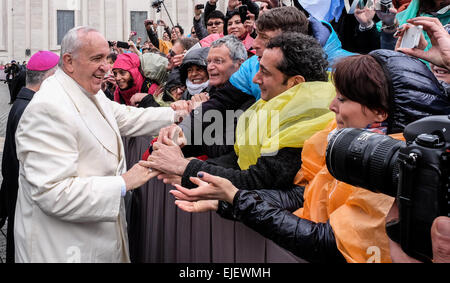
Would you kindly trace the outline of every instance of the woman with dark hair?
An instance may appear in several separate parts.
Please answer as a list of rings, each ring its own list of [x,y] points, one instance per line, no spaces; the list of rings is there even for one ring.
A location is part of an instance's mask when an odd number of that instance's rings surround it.
[[[133,53],[119,54],[112,68],[117,85],[114,95],[114,101],[123,104],[132,105],[131,99],[135,94],[140,93],[149,94],[153,95],[157,90],[159,86],[155,83],[143,76],[140,69],[141,62],[139,56]]]
[[[242,41],[248,52],[252,49],[253,39],[249,33],[248,32],[244,24],[244,22],[238,10],[235,10],[228,13],[227,12],[227,16],[225,20],[224,33],[226,35],[234,35]]]
[[[211,34],[200,41],[201,47],[207,47],[211,46],[212,42],[227,35],[233,35],[240,39],[249,53],[249,55],[254,55],[255,53],[253,49],[253,42],[254,40],[248,32],[244,24],[244,22],[240,15],[238,10],[234,10],[228,12],[224,23],[223,34]]]
[[[290,190],[241,190],[232,185],[230,181],[201,172],[190,180],[197,184],[198,188],[189,190],[177,185],[177,191],[170,191],[177,199],[176,203],[183,211],[196,212],[215,210],[223,217],[240,221],[303,259],[313,262],[333,261],[338,262],[391,262],[391,252],[385,225],[392,217],[390,213],[395,200],[387,195],[374,193],[336,180],[330,174],[325,163],[325,154],[330,134],[336,129],[347,128],[364,128],[370,131],[387,134],[401,133],[406,125],[418,119],[431,115],[450,114],[450,103],[441,85],[421,61],[397,52],[385,50],[379,50],[366,55],[353,56],[342,59],[334,66],[333,77],[336,88],[336,96],[329,108],[336,114],[336,121],[306,141],[302,153],[302,168],[298,173],[294,182],[295,187]],[[393,137],[402,139],[401,134]]]

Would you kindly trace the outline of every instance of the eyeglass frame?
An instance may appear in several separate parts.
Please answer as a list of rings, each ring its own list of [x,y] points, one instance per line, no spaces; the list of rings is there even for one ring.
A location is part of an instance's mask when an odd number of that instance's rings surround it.
[[[221,22],[216,21],[214,22],[210,22],[208,21],[207,25],[208,27],[215,26],[220,26],[222,24],[223,26],[224,22],[225,21],[219,21]]]
[[[187,87],[183,85],[179,86],[172,87],[171,89],[169,89],[170,94],[171,93],[176,90],[180,89],[184,92],[186,91]]]
[[[213,64],[216,65],[220,65],[224,64],[225,60],[220,58],[217,58],[213,60],[207,60],[207,64],[209,65]]]

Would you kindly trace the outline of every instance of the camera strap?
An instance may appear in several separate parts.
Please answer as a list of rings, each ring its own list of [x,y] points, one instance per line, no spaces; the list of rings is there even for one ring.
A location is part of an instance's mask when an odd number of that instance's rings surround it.
[[[408,155],[405,159],[400,162],[400,171],[399,179],[398,194],[397,198],[399,211],[400,225],[400,244],[403,250],[408,252],[410,250],[412,242],[410,238],[411,225],[412,225],[411,221],[413,213],[412,189],[416,186],[414,186],[415,178],[410,178],[413,176],[417,176],[416,172],[417,166],[418,158],[420,158],[417,154],[413,153]],[[405,176],[410,176],[409,178]]]
[[[409,238],[408,229],[409,229],[412,210],[411,190],[414,182],[413,178],[406,178],[403,176],[414,176],[417,166],[417,160],[410,155],[406,160],[402,160],[399,165],[399,177],[397,198],[399,213],[399,219],[390,222],[386,224],[386,231],[390,239],[401,245],[404,250],[408,250]]]

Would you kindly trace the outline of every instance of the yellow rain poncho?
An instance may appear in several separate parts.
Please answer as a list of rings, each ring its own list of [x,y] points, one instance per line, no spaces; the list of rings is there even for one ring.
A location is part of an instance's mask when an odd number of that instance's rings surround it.
[[[323,129],[330,121],[334,119],[334,113],[329,110],[329,105],[336,95],[335,88],[331,82],[306,82],[295,86],[283,93],[268,101],[260,100],[248,109],[239,119],[236,130],[236,136],[235,151],[238,157],[238,163],[242,171],[246,170],[252,165],[256,164],[259,157],[263,155],[267,156],[276,154],[278,150],[286,147],[297,148],[303,147],[304,142],[308,139],[315,133]]]

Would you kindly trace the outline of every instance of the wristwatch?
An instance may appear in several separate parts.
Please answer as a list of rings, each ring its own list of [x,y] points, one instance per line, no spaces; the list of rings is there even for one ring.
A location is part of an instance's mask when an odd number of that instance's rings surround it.
[[[372,20],[371,23],[367,26],[365,27],[360,24],[359,25],[359,29],[362,33],[363,32],[367,31],[373,28],[374,24],[374,23]]]

